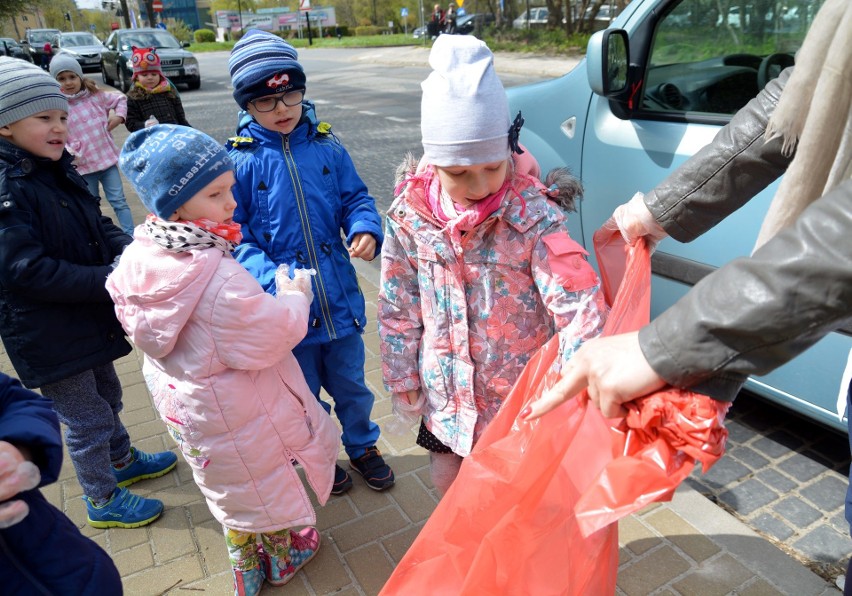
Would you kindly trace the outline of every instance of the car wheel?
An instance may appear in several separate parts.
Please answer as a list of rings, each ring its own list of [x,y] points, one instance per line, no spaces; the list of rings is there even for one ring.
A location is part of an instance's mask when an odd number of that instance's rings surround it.
[[[188,84],[188,89],[191,90],[196,90],[200,89],[201,85],[201,82],[200,77],[190,81]]]
[[[105,64],[101,63],[101,72],[103,80],[106,85],[112,86],[114,85],[114,81],[108,76]]]
[[[117,69],[118,79],[118,84],[119,88],[123,93],[127,93],[130,87],[129,83],[123,69],[119,66]]]

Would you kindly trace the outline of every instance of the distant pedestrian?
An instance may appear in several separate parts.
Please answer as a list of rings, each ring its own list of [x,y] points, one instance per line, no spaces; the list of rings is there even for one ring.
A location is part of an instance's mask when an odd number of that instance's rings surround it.
[[[117,166],[119,151],[110,132],[124,122],[127,114],[127,99],[123,94],[101,91],[92,79],[84,77],[78,61],[70,55],[58,54],[49,66],[50,74],[60,83],[62,92],[68,97],[69,105],[67,150],[74,156],[74,166],[83,177],[94,196],[99,196],[99,186],[103,186],[104,193],[114,212],[119,225],[125,233],[132,236],[134,226],[131,211],[124,193],[121,176]]]
[[[48,70],[52,57],[52,45],[48,40],[43,46],[41,58],[41,69]]]
[[[435,4],[431,16],[429,23],[427,25],[427,29],[430,37],[434,40],[443,32],[445,24],[445,13],[439,4]]]
[[[445,16],[445,22],[444,33],[449,34],[453,34],[457,33],[457,22],[458,12],[455,3],[451,2],[448,6]]]

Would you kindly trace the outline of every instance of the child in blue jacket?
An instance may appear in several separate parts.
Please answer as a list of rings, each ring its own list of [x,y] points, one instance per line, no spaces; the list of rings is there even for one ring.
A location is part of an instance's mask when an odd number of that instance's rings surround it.
[[[112,559],[94,542],[83,535],[70,519],[48,502],[37,488],[57,481],[62,463],[62,446],[59,423],[49,400],[22,387],[18,381],[0,372],[0,584],[5,594],[69,594],[92,596],[103,594],[120,595],[122,591],[121,579]]]
[[[233,254],[268,292],[275,293],[274,273],[281,263],[316,269],[307,337],[293,351],[317,400],[323,387],[335,401],[335,411],[343,429],[342,440],[353,470],[360,474],[370,488],[380,491],[392,487],[395,477],[376,446],[380,429],[370,418],[374,398],[364,379],[365,350],[361,336],[366,325],[365,304],[350,257],[371,261],[379,252],[383,240],[381,218],[347,151],[332,133],[328,124],[313,120],[312,106],[304,100],[306,78],[295,49],[281,38],[265,31],[251,30],[233,47],[229,60],[234,99],[251,118],[229,142],[229,153],[235,165],[236,184],[232,192],[238,204],[233,219],[242,225],[243,240]],[[337,465],[332,494],[343,494],[353,485],[348,473]],[[346,245],[341,238],[341,229],[346,236]],[[321,401],[328,412],[332,407]]]

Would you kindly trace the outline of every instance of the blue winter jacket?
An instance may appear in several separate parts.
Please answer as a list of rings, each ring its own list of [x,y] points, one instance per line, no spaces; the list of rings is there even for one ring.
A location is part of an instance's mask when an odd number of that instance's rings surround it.
[[[238,205],[233,219],[242,225],[243,240],[233,255],[260,283],[267,292],[275,294],[274,274],[279,263],[317,269],[313,281],[314,300],[311,305],[308,334],[301,345],[323,343],[363,331],[366,323],[364,300],[346,246],[341,238],[341,229],[348,243],[358,233],[369,233],[377,240],[376,257],[383,241],[382,223],[373,199],[357,172],[348,153],[327,125],[314,120],[312,106],[306,103],[301,123],[288,136],[267,130],[252,119],[240,129],[240,136],[228,140],[229,153],[235,164],[236,184],[233,192]]]
[[[14,496],[28,503],[30,513],[20,522],[0,531],[0,594],[114,596],[123,593],[119,574],[109,555],[94,542],[83,535],[70,519],[47,501],[37,488]],[[62,445],[59,424],[49,400],[22,387],[18,381],[0,372],[0,440],[28,448],[41,473],[41,487],[58,479],[62,461]]]

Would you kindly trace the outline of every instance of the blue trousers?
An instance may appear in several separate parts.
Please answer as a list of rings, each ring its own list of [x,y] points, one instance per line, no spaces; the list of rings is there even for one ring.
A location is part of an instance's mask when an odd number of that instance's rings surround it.
[[[131,442],[128,434],[119,417],[122,406],[122,390],[119,378],[112,363],[109,363],[60,381],[42,386],[41,393],[53,401],[53,406],[61,423],[67,427],[65,435],[66,445],[80,484],[85,495],[97,500],[109,497],[118,485],[110,464],[123,460],[129,453]]]
[[[130,208],[124,195],[121,175],[116,164],[104,170],[83,175],[84,179],[88,186],[90,192],[95,196],[99,196],[99,183],[103,187],[106,198],[112,207],[118,221],[118,225],[129,235],[133,236],[134,225]]]
[[[299,345],[293,351],[301,367],[309,387],[325,410],[331,414],[331,405],[320,399],[320,391],[323,387],[334,400],[334,411],[343,428],[342,441],[347,454],[352,460],[364,454],[366,448],[375,446],[381,430],[370,418],[374,399],[372,392],[367,388],[364,375],[365,351],[362,337],[356,333],[330,342],[311,345]]]

